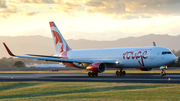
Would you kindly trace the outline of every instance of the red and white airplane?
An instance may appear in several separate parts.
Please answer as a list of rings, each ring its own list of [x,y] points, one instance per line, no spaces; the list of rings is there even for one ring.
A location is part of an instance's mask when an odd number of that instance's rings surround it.
[[[103,72],[108,68],[118,68],[121,70],[117,71],[116,70],[116,75],[124,75],[127,73],[121,69],[126,68],[137,68],[141,70],[142,71],[150,71],[154,68],[158,68],[162,69],[161,76],[165,76],[166,75],[165,70],[167,69],[167,65],[172,63],[176,60],[176,56],[168,49],[163,47],[156,46],[154,42],[154,46],[146,47],[139,47],[119,48],[99,49],[94,49],[72,50],[68,45],[59,31],[54,22],[49,22],[50,24],[51,30],[53,37],[56,50],[56,54],[52,56],[46,55],[45,55],[26,54],[30,56],[24,56],[14,55],[9,49],[5,43],[3,43],[9,55],[14,56],[20,58],[25,58],[42,60],[51,61],[61,62],[67,65],[77,68],[83,68],[91,71],[89,73],[88,71],[88,76],[98,76],[98,73],[102,73]]]

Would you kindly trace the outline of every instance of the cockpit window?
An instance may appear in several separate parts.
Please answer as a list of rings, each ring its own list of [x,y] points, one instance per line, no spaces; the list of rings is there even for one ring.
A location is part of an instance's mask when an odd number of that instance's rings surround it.
[[[162,55],[169,54],[173,54],[170,52],[162,52]]]

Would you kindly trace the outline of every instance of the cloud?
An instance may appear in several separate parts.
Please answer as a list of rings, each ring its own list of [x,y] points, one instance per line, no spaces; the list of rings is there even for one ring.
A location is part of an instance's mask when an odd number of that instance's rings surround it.
[[[56,10],[64,12],[70,15],[71,16],[75,16],[74,13],[75,13],[74,10],[78,10],[79,8],[79,10],[84,8],[78,3],[62,2],[64,3],[62,3],[55,7],[50,7],[51,10]]]
[[[7,6],[6,5],[6,1],[4,0],[0,0],[0,8],[6,8]]]
[[[110,16],[113,16],[113,18],[120,19],[129,19],[146,18],[151,18],[155,16],[169,16],[180,15],[179,8],[180,10],[180,1],[178,0],[89,0],[84,4],[90,7],[88,10],[88,13],[99,13]]]
[[[8,19],[8,17],[11,15],[9,14],[1,14],[1,17]]]
[[[141,19],[146,19],[156,17],[160,17],[179,16],[180,14],[179,10],[180,8],[180,0],[8,0],[7,2],[9,6],[20,6],[20,4],[36,4],[28,7],[31,7],[29,8],[35,7],[35,5],[39,7],[38,9],[38,11],[39,9],[38,13],[42,12],[40,10],[41,8],[38,6],[41,5],[47,4],[48,6],[45,6],[45,9],[49,9],[59,11],[67,14],[71,16],[73,16],[77,15],[78,11],[83,11],[84,13],[88,12],[90,14],[94,13],[94,14],[98,13],[110,17],[114,19],[122,20]],[[10,8],[5,5],[5,1],[4,0],[0,0],[0,8]],[[25,13],[28,15],[33,15],[38,14],[33,11],[29,11],[29,10]],[[6,15],[2,15],[0,16],[8,17],[7,13]],[[49,4],[54,4],[52,5],[48,5]],[[17,8],[20,9],[22,8]]]
[[[27,16],[32,16],[40,12],[36,11],[28,11],[27,8],[29,6],[25,6],[16,4],[9,5],[9,3],[7,7],[6,4],[5,0],[1,0],[0,3],[0,16],[7,19],[12,15],[16,15]],[[14,0],[13,0],[11,1],[7,1],[10,2],[14,2],[12,1],[17,2],[19,1],[18,0]],[[29,1],[27,0],[19,0],[20,1],[27,2]],[[48,2],[48,0],[42,0],[42,2]]]
[[[9,13],[9,14],[13,13],[17,13],[18,12],[18,8],[15,6],[9,6],[8,8],[1,11],[1,13]]]
[[[81,0],[77,0],[73,1],[72,0],[68,0],[64,2],[62,1],[64,0],[9,0],[8,3],[14,5],[19,6],[21,4],[28,4],[28,5],[32,4],[33,5],[28,7],[31,8],[37,6],[35,7],[40,8],[39,5],[50,4],[55,4],[50,6],[52,7],[49,7],[49,9],[59,11],[66,13],[71,16],[75,16],[75,10],[83,9],[83,8],[80,4]],[[24,13],[24,12],[20,15],[31,16],[41,12],[39,8],[39,11],[33,12],[35,11],[28,11]],[[49,6],[44,6],[48,9],[47,7]],[[18,8],[21,9],[23,8]]]
[[[23,15],[28,16],[32,16],[38,13],[38,11],[31,11],[29,12],[23,13]]]
[[[22,16],[32,16],[40,12],[36,11],[26,11],[22,10],[26,8],[19,6],[8,6],[7,8],[3,9],[0,11],[1,17],[8,19],[11,15],[18,15],[18,14]]]
[[[0,11],[1,17],[2,17],[7,19],[11,14],[15,14],[19,12],[17,7],[15,6],[8,6],[7,8]]]
[[[8,3],[18,4],[22,3],[26,3],[37,4],[56,4],[61,3],[61,0],[9,0]]]

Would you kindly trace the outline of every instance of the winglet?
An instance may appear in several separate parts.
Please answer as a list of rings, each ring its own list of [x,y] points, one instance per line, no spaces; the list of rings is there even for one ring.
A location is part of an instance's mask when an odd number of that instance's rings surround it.
[[[153,46],[156,46],[156,44],[157,43],[153,42]]]
[[[15,56],[10,50],[5,43],[3,43],[6,49],[9,54],[9,55],[14,56]]]

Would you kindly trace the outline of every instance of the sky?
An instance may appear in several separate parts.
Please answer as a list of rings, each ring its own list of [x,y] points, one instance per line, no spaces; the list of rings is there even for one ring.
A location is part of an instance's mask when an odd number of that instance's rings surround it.
[[[56,25],[59,29],[65,39],[72,39],[76,40],[80,39],[97,40],[101,41],[104,40],[110,40],[110,41],[132,36],[135,37],[151,34],[163,35],[166,34],[174,36],[180,35],[180,0],[0,0],[0,36],[22,36],[41,35],[47,37],[52,37],[49,25],[49,21],[54,21]]]

